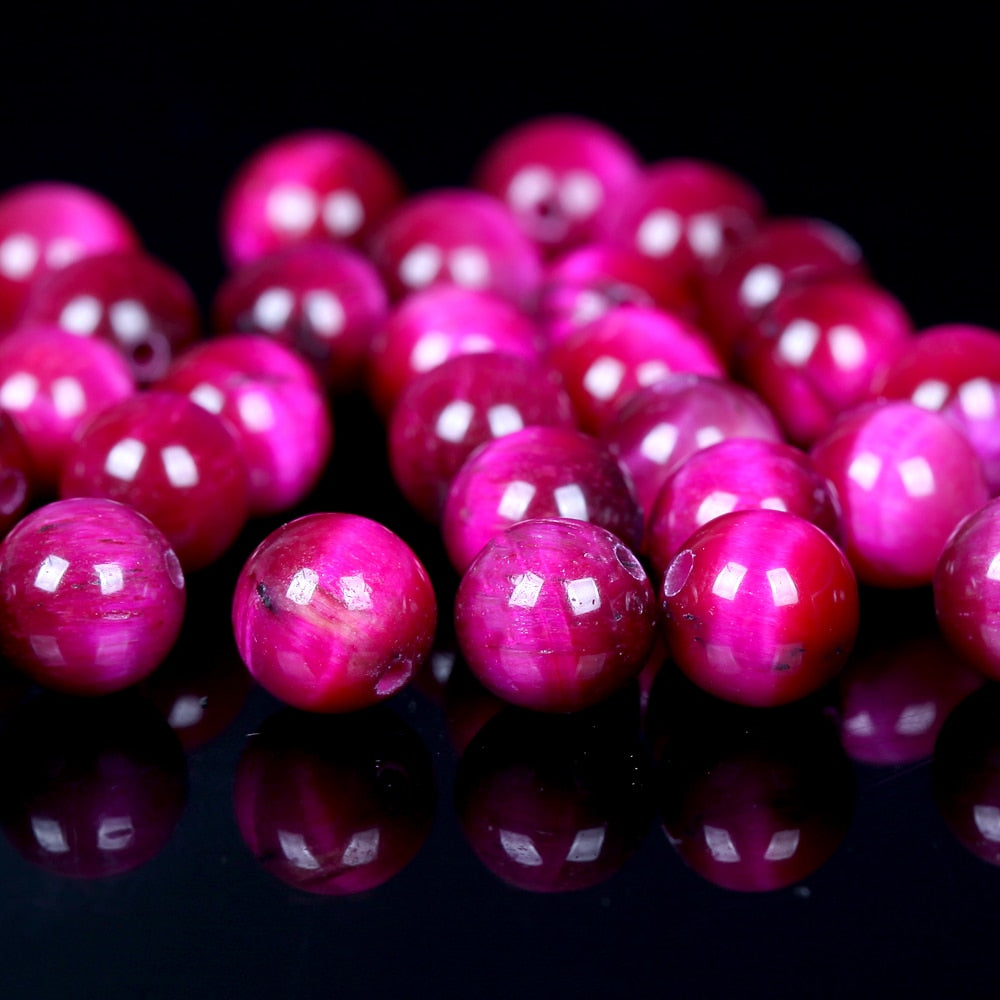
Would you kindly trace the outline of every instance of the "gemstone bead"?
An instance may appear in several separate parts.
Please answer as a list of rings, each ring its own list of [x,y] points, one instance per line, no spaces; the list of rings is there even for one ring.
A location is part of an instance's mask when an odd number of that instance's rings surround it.
[[[460,580],[453,613],[458,643],[471,669],[485,686],[510,703],[545,712],[571,712],[602,702],[640,672],[655,638],[656,602],[651,585],[638,559],[622,541],[600,526],[587,522],[556,518],[520,521],[489,542],[479,553]]]
[[[436,627],[437,607],[433,587],[421,562],[402,539],[380,524],[355,514],[313,513],[287,523],[266,537],[246,561],[237,581],[231,612],[238,649],[251,675],[274,696],[295,707],[317,712],[345,712],[372,705],[394,694],[408,683],[430,649]]]
[[[149,385],[164,374],[174,357],[199,338],[202,326],[199,308],[191,288],[180,274],[149,254],[134,250],[89,255],[35,280],[27,294],[18,325],[54,325],[80,337],[98,337],[115,345],[128,362],[138,384]]]
[[[683,672],[702,689],[722,699],[749,706],[775,706],[797,701],[819,689],[840,672],[854,643],[859,625],[859,604],[856,578],[844,554],[822,530],[796,515],[782,511],[759,509],[722,514],[695,531],[666,568],[661,591],[664,632],[671,654]]]
[[[814,464],[829,481],[840,510],[843,546],[860,581],[879,587],[912,587],[930,584],[938,559],[952,531],[965,516],[987,503],[988,493],[980,461],[965,436],[940,415],[907,402],[882,402],[860,407],[844,415],[810,452]]]
[[[617,462],[605,446],[595,438],[571,428],[536,425],[487,442],[470,455],[453,480],[442,514],[441,530],[451,563],[462,574],[485,544],[512,524],[532,518],[567,517],[599,524],[616,535],[635,552],[641,543],[642,519],[630,485]]]
[[[0,649],[9,661],[44,686],[75,694],[102,694],[127,687],[148,675],[162,662],[178,636],[185,609],[184,578],[178,558],[161,532],[134,508],[106,499],[81,498],[52,502],[31,512],[12,529],[0,546]]]
[[[249,489],[247,471],[236,442],[220,419],[181,393],[147,390],[106,408],[83,427],[68,448],[59,484],[61,497],[101,497],[127,503],[148,517],[168,539],[186,572],[203,568],[221,556],[237,537],[248,517]]]

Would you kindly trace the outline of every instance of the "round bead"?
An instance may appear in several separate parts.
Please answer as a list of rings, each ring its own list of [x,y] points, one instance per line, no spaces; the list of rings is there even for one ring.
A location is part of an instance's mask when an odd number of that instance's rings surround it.
[[[102,694],[127,687],[151,673],[165,657],[178,636],[185,609],[184,579],[179,560],[161,532],[145,517],[131,507],[107,499],[71,499],[50,503],[30,513],[11,530],[0,546],[0,649],[9,661],[45,687],[78,694]]]
[[[859,605],[856,578],[843,553],[820,528],[791,513],[759,509],[722,514],[693,533],[665,571],[661,593],[664,633],[673,659],[695,684],[721,699],[751,706],[773,706],[793,702],[819,689],[840,671],[854,643],[859,625]]]
[[[390,696],[407,684],[430,650],[436,626],[437,611],[435,593],[425,569],[408,545],[390,530],[364,517],[341,513],[314,513],[291,521],[270,534],[249,557],[238,578],[232,606],[232,618],[238,649],[252,676],[274,696],[295,707],[317,712],[343,712],[369,706]]]
[[[909,587],[930,584],[936,564],[949,535],[962,518],[984,505],[989,497],[980,462],[967,438],[942,416],[907,402],[872,403],[844,415],[811,450],[812,461],[830,483],[840,511],[844,549],[861,582],[880,587]]]
[[[533,519],[512,526],[485,546],[460,580],[454,608],[456,635],[462,652],[479,681],[499,696],[519,706],[547,712],[568,712],[596,705],[641,671],[655,638],[655,598],[645,571],[628,546],[599,525],[566,519]]]
[[[127,503],[143,513],[162,531],[176,552],[185,571],[198,570],[216,560],[234,541],[248,518],[248,474],[235,440],[220,419],[180,393],[150,389],[106,408],[83,427],[68,448],[59,486],[61,497],[101,497]]]

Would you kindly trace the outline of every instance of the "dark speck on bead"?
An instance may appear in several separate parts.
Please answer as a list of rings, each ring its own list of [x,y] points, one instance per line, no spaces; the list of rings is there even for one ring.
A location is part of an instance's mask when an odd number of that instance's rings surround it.
[[[268,588],[263,582],[259,582],[256,587],[257,594],[265,608],[273,613],[274,607]]]

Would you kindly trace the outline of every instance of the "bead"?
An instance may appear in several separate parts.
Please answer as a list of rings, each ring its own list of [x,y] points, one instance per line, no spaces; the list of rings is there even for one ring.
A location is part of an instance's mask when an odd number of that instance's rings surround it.
[[[35,279],[50,271],[63,267],[83,256],[111,251],[139,249],[139,240],[129,220],[110,202],[95,192],[77,185],[58,182],[32,182],[0,193],[0,333],[15,326],[27,292]]]
[[[555,518],[520,521],[486,544],[461,578],[455,602],[454,616],[457,641],[474,674],[489,689],[512,704],[544,712],[570,712],[597,704],[615,692],[642,669],[655,637],[655,597],[642,565],[622,541],[600,526],[586,522]]]
[[[408,545],[383,525],[354,514],[315,513],[290,521],[267,536],[245,562],[237,582],[231,612],[238,650],[252,676],[273,695],[292,706],[315,712],[346,712],[374,704],[404,688],[430,650],[436,626],[437,609],[434,591],[425,569]]]
[[[0,409],[0,539],[16,524],[27,510],[32,500],[32,477],[31,458],[27,447],[13,419]]]
[[[333,448],[334,420],[324,391],[306,361],[287,346],[250,334],[220,335],[195,346],[178,359],[155,388],[184,394],[222,421],[235,440],[248,474],[249,516],[256,517],[286,511],[304,499],[315,486],[328,463]]]
[[[796,701],[818,690],[841,670],[853,645],[859,626],[859,605],[856,579],[845,556],[824,532],[806,520],[785,511],[756,509],[720,515],[694,532],[666,569],[661,590],[664,633],[673,659],[695,684],[719,698],[748,706],[776,706]]]
[[[466,459],[481,444],[533,425],[574,426],[570,402],[554,374],[540,364],[514,355],[490,353],[456,356],[414,379],[401,395],[391,415],[388,430],[388,457],[392,476],[406,500],[427,520],[437,524],[452,481]]]
[[[394,301],[407,294],[441,283],[494,292],[524,308],[533,308],[541,278],[541,258],[535,245],[522,233],[513,215],[501,201],[483,192],[460,188],[439,188],[413,196],[394,209],[375,231],[367,249]]]
[[[981,465],[970,443],[944,417],[907,402],[883,402],[860,407],[844,415],[810,451],[813,462],[829,482],[840,510],[843,546],[860,581],[879,587],[912,587],[930,584],[937,561],[951,532],[961,519],[986,503],[988,495]]]
[[[362,247],[384,216],[402,197],[402,184],[394,169],[381,154],[361,138],[335,130],[314,129],[280,136],[255,151],[241,164],[225,192],[220,217],[220,236],[223,255],[230,268],[238,267],[285,246],[310,241],[329,241]]]
[[[77,337],[62,330],[50,327],[25,327],[9,334],[0,341],[0,408],[11,416],[21,433],[31,457],[32,480],[40,496],[55,495],[67,451],[77,429],[106,407],[132,396],[136,387],[130,368],[119,352],[104,341]]]
[[[54,325],[80,337],[98,337],[113,344],[126,357],[137,384],[148,385],[163,375],[176,355],[196,341],[201,333],[201,316],[193,292],[181,275],[149,254],[134,249],[85,256],[36,280],[27,293],[19,322],[21,326]]]
[[[127,687],[151,673],[165,657],[178,636],[185,608],[184,578],[179,561],[162,533],[145,517],[130,507],[110,500],[81,498],[53,502],[38,508],[18,523],[0,545],[0,648],[9,661],[44,686],[75,694],[102,694]]]
[[[451,484],[442,515],[441,530],[451,563],[462,574],[485,544],[515,522],[531,518],[564,517],[596,523],[615,534],[629,547],[636,551],[641,543],[642,519],[630,485],[617,462],[605,446],[595,438],[570,428],[536,425],[483,444],[464,463]]]
[[[219,418],[180,393],[149,389],[106,408],[82,427],[67,450],[59,485],[61,497],[103,497],[129,504],[149,518],[166,536],[186,572],[203,568],[217,559],[233,542],[248,519],[248,474],[236,442]]]
[[[337,393],[360,387],[372,339],[385,322],[388,306],[387,293],[373,265],[361,253],[346,246],[314,242],[294,245],[271,252],[235,269],[222,283],[211,302],[212,325],[217,334],[258,333],[293,348],[310,363],[322,383]]]
[[[617,200],[640,173],[640,158],[623,137],[600,122],[576,115],[546,115],[523,122],[496,137],[483,153],[474,172],[473,185],[504,201],[527,236],[549,256],[592,240],[603,227]]]

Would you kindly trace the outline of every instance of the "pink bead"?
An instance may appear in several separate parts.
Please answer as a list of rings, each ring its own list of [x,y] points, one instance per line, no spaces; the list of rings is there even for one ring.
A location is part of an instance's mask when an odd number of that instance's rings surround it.
[[[213,563],[234,541],[248,518],[248,475],[236,442],[220,419],[182,394],[150,389],[108,407],[83,426],[67,450],[59,485],[61,497],[103,497],[129,504],[149,518],[166,536],[185,570],[189,572]]]
[[[494,292],[522,307],[533,307],[542,275],[539,251],[520,229],[514,216],[501,201],[483,192],[458,188],[441,188],[414,195],[397,207],[374,233],[367,248],[393,299],[434,285],[449,284]]]
[[[1000,497],[984,503],[962,521],[944,546],[933,576],[933,587],[936,616],[946,640],[976,667],[993,679],[1000,679]]]
[[[672,658],[695,684],[719,698],[750,706],[773,706],[794,702],[818,690],[840,671],[854,643],[860,621],[856,577],[842,552],[820,528],[797,516],[783,511],[757,509],[720,515],[693,533],[665,570],[662,588],[663,626]]]
[[[453,480],[442,515],[441,530],[451,563],[462,574],[486,543],[516,522],[532,518],[565,517],[599,524],[620,538],[630,549],[637,550],[642,539],[642,518],[630,486],[614,457],[600,441],[575,429],[537,425],[485,443],[470,456]]]
[[[554,347],[549,353],[549,363],[559,372],[573,405],[579,426],[590,433],[599,433],[635,392],[674,373],[686,372],[723,378],[724,368],[714,349],[695,327],[681,319],[658,309],[638,306],[622,306],[602,315]]]
[[[966,438],[943,417],[906,402],[885,402],[860,407],[843,416],[810,452],[814,463],[830,483],[841,512],[843,546],[860,581],[879,587],[909,587],[929,584],[939,557],[952,530],[966,516],[985,504],[988,496],[980,461]]]
[[[373,265],[358,252],[346,246],[321,243],[305,243],[282,248],[248,262],[232,272],[218,289],[212,303],[212,328],[218,333],[260,333],[298,351],[313,367],[323,384],[338,392],[359,387],[372,340],[385,321],[388,305],[387,293]]]
[[[454,285],[438,285],[409,295],[396,305],[374,336],[368,357],[367,386],[376,409],[384,418],[388,417],[401,392],[414,378],[456,355],[497,351],[532,359],[540,358],[541,338],[537,325],[517,306],[495,294]]]
[[[539,711],[568,712],[595,705],[608,697],[641,671],[655,638],[655,598],[644,569],[628,547],[608,530],[591,523],[559,518],[526,520],[512,526],[485,546],[460,580],[454,608],[456,636],[462,652],[476,676],[488,688],[509,702]]]
[[[402,197],[402,184],[394,169],[378,151],[358,137],[339,131],[317,129],[283,135],[256,150],[240,165],[224,196],[220,220],[220,235],[224,259],[231,268],[245,264],[285,246],[310,241],[327,241],[362,246],[381,219]]]
[[[436,599],[429,577],[413,551],[397,535],[374,521],[353,514],[315,513],[291,521],[270,534],[249,557],[240,574],[233,599],[232,618],[238,649],[252,676],[274,696],[295,707],[317,712],[347,712],[377,703],[404,687],[430,650],[436,626]]]
[[[508,353],[458,355],[415,379],[402,393],[392,414],[388,429],[388,456],[392,476],[407,501],[429,521],[438,522],[452,481],[470,454],[483,443],[534,425],[574,427],[570,402],[554,374],[540,364]]]
[[[181,393],[220,418],[235,439],[249,476],[249,515],[253,517],[286,511],[303,500],[317,483],[331,456],[334,436],[333,416],[325,393],[308,364],[290,348],[258,336],[233,334],[207,340],[182,355],[155,388]]]
[[[826,432],[837,415],[871,398],[873,386],[909,346],[912,333],[911,323],[901,303],[883,289],[854,278],[817,280],[781,293],[747,330],[742,368],[743,379],[760,394],[780,420],[790,440],[806,448]]]
[[[660,489],[675,469],[695,452],[728,438],[757,438],[775,441],[783,440],[781,430],[767,406],[750,389],[725,379],[680,372],[635,392],[600,435],[632,480],[644,517],[648,519]]]
[[[18,427],[31,456],[33,482],[41,495],[55,494],[67,450],[77,429],[106,407],[130,397],[135,391],[135,382],[127,362],[115,348],[103,341],[77,337],[65,331],[50,327],[26,327],[7,335],[0,342],[0,408],[11,416]]]
[[[165,537],[148,519],[129,506],[104,499],[75,499],[52,502],[32,512],[14,527],[0,545],[0,646],[6,659],[44,686],[77,694],[102,694],[128,687],[153,671],[165,657],[179,634],[185,607],[184,577],[179,562]]]
[[[729,360],[741,357],[744,328],[775,300],[780,292],[801,283],[821,278],[843,276],[862,277],[866,270],[860,249],[850,236],[837,227],[823,220],[790,217],[765,220],[753,235],[721,261],[701,280],[702,324],[711,336],[722,356]]]
[[[32,479],[31,456],[19,430],[11,417],[0,409],[0,539],[22,518],[32,500]]]
[[[83,256],[110,251],[138,249],[139,240],[129,220],[112,204],[97,193],[76,185],[51,182],[34,182],[10,189],[0,195],[0,332],[11,328],[17,320],[26,294],[34,280],[51,270],[56,270]]]
[[[695,530],[716,517],[732,511],[761,508],[788,511],[814,523],[835,540],[839,537],[839,514],[825,480],[805,453],[783,442],[770,440],[732,438],[693,453],[666,481],[651,510],[646,529],[645,553],[657,577],[661,578],[670,562]]]
[[[525,233],[548,255],[591,241],[604,226],[615,202],[641,172],[639,156],[622,136],[600,122],[573,115],[548,115],[522,122],[498,136],[484,152],[475,170],[474,185],[504,201]]]
[[[39,278],[27,292],[19,326],[54,325],[80,337],[98,337],[115,345],[127,360],[138,384],[148,385],[163,375],[174,356],[196,341],[201,333],[201,317],[193,292],[181,275],[154,257],[135,249],[86,256]]]

